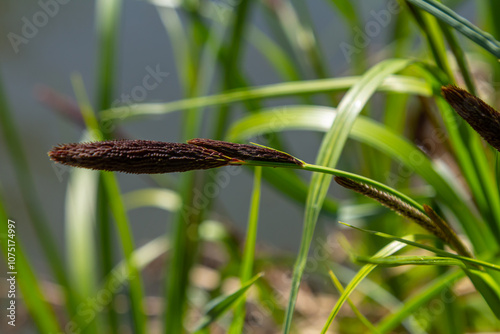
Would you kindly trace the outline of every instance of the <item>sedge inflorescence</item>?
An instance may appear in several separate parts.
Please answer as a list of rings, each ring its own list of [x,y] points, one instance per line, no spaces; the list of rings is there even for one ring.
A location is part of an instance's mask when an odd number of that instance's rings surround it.
[[[376,188],[370,185],[355,181],[346,177],[336,176],[335,181],[340,185],[345,188],[352,190],[365,196],[371,198],[400,215],[413,221],[432,234],[444,241],[454,249],[461,255],[469,257],[473,257],[470,252],[460,240],[453,228],[436,213],[431,207],[424,204],[423,207],[425,214],[413,206],[397,197],[382,190]]]
[[[470,126],[488,142],[492,146],[497,150],[500,151],[500,112],[495,109],[479,98],[462,89],[455,86],[450,85],[442,87],[442,94],[448,102],[463,119],[468,122]]]
[[[246,160],[255,160],[267,162],[301,164],[300,161],[285,153],[275,150],[258,146],[238,144],[207,139],[194,139],[184,143],[176,143],[146,140],[118,140],[65,144],[56,146],[48,153],[51,160],[70,166],[97,170],[114,171],[137,174],[152,174],[178,172],[183,172],[193,170],[214,168],[223,166],[244,164]]]

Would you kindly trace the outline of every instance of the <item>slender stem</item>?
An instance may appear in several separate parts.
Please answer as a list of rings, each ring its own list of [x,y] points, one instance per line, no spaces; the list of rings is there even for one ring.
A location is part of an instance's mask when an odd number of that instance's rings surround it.
[[[417,202],[411,198],[404,194],[384,184],[366,177],[361,176],[353,173],[347,172],[332,168],[310,164],[305,163],[302,167],[302,169],[311,171],[320,172],[337,176],[343,176],[354,180],[360,182],[371,185],[393,195],[410,204],[419,210],[425,213],[423,207]]]
[[[373,186],[394,196],[413,206],[426,215],[426,213],[422,205],[406,195],[384,184],[366,177],[356,174],[332,168],[311,164],[304,162],[302,166],[288,163],[279,163],[267,162],[252,160],[246,160],[243,165],[248,165],[268,167],[300,169],[334,175],[346,177],[356,181],[364,183]]]
[[[259,166],[255,167],[255,172],[252,196],[246,236],[246,240],[244,250],[240,274],[240,281],[242,286],[251,280],[254,266],[254,262],[257,234],[259,209],[259,205],[261,194],[261,189],[262,167]],[[242,299],[237,305],[234,312],[234,318],[229,333],[239,334],[243,332],[246,311],[245,306],[246,299]]]

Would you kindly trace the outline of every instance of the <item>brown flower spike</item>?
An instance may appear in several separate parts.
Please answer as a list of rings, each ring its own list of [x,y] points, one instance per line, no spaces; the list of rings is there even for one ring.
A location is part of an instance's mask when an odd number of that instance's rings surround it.
[[[352,190],[377,201],[384,206],[394,211],[398,214],[415,222],[423,228],[444,241],[454,249],[459,254],[464,256],[473,257],[472,255],[463,244],[451,227],[441,218],[437,214],[432,208],[424,204],[424,208],[426,215],[413,206],[390,194],[366,184],[352,180],[346,177],[336,176],[335,180],[339,185]]]
[[[174,143],[144,140],[114,140],[110,141],[66,144],[54,147],[49,153],[49,157],[56,162],[72,166],[97,170],[114,171],[137,174],[152,174],[189,171],[190,170],[215,168],[228,165],[232,163],[238,163],[238,161],[219,152],[204,147],[181,143]]]
[[[239,144],[209,139],[197,138],[186,141],[191,144],[209,149],[215,150],[225,155],[241,160],[252,160],[265,162],[282,163],[290,163],[302,166],[303,162],[286,153],[276,150],[260,146],[254,145]]]
[[[340,185],[345,188],[350,189],[375,200],[398,214],[415,222],[425,229],[444,240],[444,236],[441,230],[436,227],[431,220],[431,219],[414,207],[398,198],[390,194],[363,183],[357,182],[345,177],[337,176],[333,179]]]
[[[462,89],[455,86],[450,85],[442,87],[442,94],[448,102],[463,119],[469,123],[474,130],[478,133],[492,146],[497,150],[500,151],[500,113],[479,98]]]
[[[304,163],[285,153],[271,149],[258,146],[237,144],[207,139],[192,139],[186,144],[144,140],[119,140],[96,142],[65,144],[54,147],[49,153],[51,159],[60,163],[72,166],[97,170],[114,171],[138,174],[151,174],[177,172],[182,172],[191,170],[215,168],[231,164],[235,165],[244,164],[244,160],[253,160],[267,162],[296,164],[300,166]]]

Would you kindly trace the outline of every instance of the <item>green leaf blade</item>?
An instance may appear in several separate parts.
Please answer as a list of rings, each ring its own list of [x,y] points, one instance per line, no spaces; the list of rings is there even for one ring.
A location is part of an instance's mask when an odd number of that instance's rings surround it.
[[[204,315],[200,322],[196,327],[194,331],[195,332],[199,331],[205,328],[230,309],[245,293],[263,274],[257,274],[252,279],[247,282],[239,289],[235,292],[227,296],[221,296],[213,300],[207,304],[204,311]]]
[[[316,162],[317,165],[331,167],[335,166],[346,141],[352,125],[368,100],[380,85],[386,77],[407,67],[411,64],[411,60],[394,59],[385,61],[375,66],[365,74],[357,84],[352,87],[344,97],[338,107],[338,113],[331,128],[323,139]],[[312,175],[305,212],[302,240],[299,252],[294,269],[291,291],[284,324],[284,333],[289,333],[291,329],[292,319],[301,279],[306,263],[309,249],[322,205],[332,178],[332,176],[321,173],[317,173]]]

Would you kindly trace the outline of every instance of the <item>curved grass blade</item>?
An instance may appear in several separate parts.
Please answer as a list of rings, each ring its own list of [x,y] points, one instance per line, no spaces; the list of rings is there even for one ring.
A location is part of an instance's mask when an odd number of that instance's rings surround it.
[[[405,301],[402,307],[397,311],[392,313],[382,320],[377,326],[378,330],[383,333],[387,333],[392,331],[397,326],[406,318],[413,315],[415,311],[429,301],[444,289],[451,288],[454,283],[462,277],[465,273],[464,271],[454,271],[440,277],[431,283],[416,296]],[[476,287],[480,287],[480,291],[489,291],[490,294],[483,296],[486,300],[493,299],[493,304],[498,306],[498,302],[497,298],[490,298],[499,295],[500,290],[495,280],[485,273],[480,271],[467,269],[466,271],[469,277]],[[498,307],[493,307],[489,302],[489,305],[497,316],[498,314]]]
[[[347,298],[346,300],[357,317],[370,331],[372,333],[376,333],[376,334],[380,333],[378,331],[373,325],[358,309],[350,299],[351,298]],[[340,282],[332,270],[329,270],[329,274],[331,279],[338,291],[342,294],[346,291],[345,290]]]
[[[392,312],[400,309],[405,304],[375,281],[372,281],[369,277],[365,277],[356,288],[356,291],[364,295],[378,303],[382,307],[391,313]],[[330,264],[343,283],[348,284],[355,275],[357,271],[335,263]],[[402,322],[402,324],[408,333],[417,334],[423,333],[423,329],[414,316],[410,315],[407,319]]]
[[[387,76],[404,69],[414,62],[409,60],[392,59],[379,63],[367,72],[345,95],[338,107],[338,113],[330,129],[323,139],[316,162],[317,165],[331,167],[335,166],[346,141],[352,125],[366,103]],[[284,333],[290,333],[292,319],[301,279],[305,267],[310,246],[321,207],[333,176],[320,173],[314,173],[311,180],[305,212],[301,245],[294,269],[291,290],[284,325]]]
[[[125,205],[128,210],[145,207],[155,207],[166,210],[171,212],[176,211],[180,208],[181,204],[181,199],[179,195],[175,192],[171,190],[167,189],[157,188],[143,188],[143,189],[132,191],[127,193],[123,195],[123,200]]]
[[[459,260],[465,263],[492,269],[500,272],[500,266],[496,264],[473,258],[466,257],[452,253],[427,245],[419,243],[409,240],[390,235],[386,233],[374,231],[358,227],[345,223],[341,223],[341,224],[369,234],[381,237],[393,241],[397,241],[403,243],[429,251],[442,256],[443,257],[451,258]],[[434,237],[429,235],[417,235],[421,240],[426,239],[434,239]]]
[[[480,271],[470,266],[465,265],[470,264],[477,265],[498,271],[500,270],[500,266],[491,263],[453,254],[428,246],[416,243],[412,241],[404,241],[384,233],[370,231],[342,223],[343,224],[368,233],[386,238],[390,240],[397,240],[401,242],[431,251],[446,258],[451,261],[460,261],[463,265],[457,264],[464,270],[476,289],[483,297],[496,316],[499,317],[500,313],[500,288],[494,277],[489,273],[484,271]]]
[[[377,324],[377,329],[382,333],[390,333],[402,322],[407,318],[415,314],[418,309],[428,302],[438,294],[443,292],[444,289],[452,287],[457,280],[464,276],[464,272],[461,270],[457,270],[443,275],[428,284],[425,288],[421,289],[419,293],[413,297],[407,300],[402,305],[400,309],[392,313]]]
[[[323,328],[321,333],[323,334],[327,332],[330,326],[333,321],[344,303],[352,292],[368,274],[376,268],[376,265],[369,264],[362,267],[355,276],[346,287],[344,293],[342,293],[334,307],[331,312],[328,319]],[[389,244],[376,253],[374,257],[383,257],[391,255],[395,253],[405,247],[404,244],[396,241]],[[406,238],[413,239],[412,235]]]
[[[465,270],[467,275],[472,282],[474,286],[481,294],[487,303],[493,313],[500,320],[500,287],[497,280],[487,273],[476,269],[469,268]]]
[[[247,282],[239,289],[235,292],[227,296],[221,296],[213,300],[207,304],[203,313],[204,314],[202,318],[199,323],[194,330],[194,332],[199,331],[205,328],[230,309],[237,302],[243,297],[245,293],[263,274],[258,274],[251,279]]]
[[[423,256],[390,256],[383,258],[375,258],[363,256],[357,256],[353,256],[353,260],[358,263],[365,264],[373,264],[378,266],[387,267],[393,267],[407,265],[426,265],[449,266],[455,266],[459,267],[463,269],[466,267],[463,262],[455,259],[445,258],[441,257]]]
[[[355,85],[362,78],[359,76],[337,78],[305,81],[299,82],[289,82],[263,86],[254,88],[247,88],[231,90],[221,94],[208,96],[204,96],[163,103],[149,103],[137,104],[105,110],[100,112],[100,117],[104,120],[126,120],[132,117],[141,116],[159,115],[181,110],[227,104],[257,99],[272,98],[278,97],[341,91],[343,91]],[[378,91],[404,92],[428,97],[432,96],[432,92],[431,87],[423,80],[408,76],[388,75],[377,88]]]
[[[483,31],[461,16],[440,2],[433,0],[407,0],[407,1],[429,13],[438,19],[444,22],[492,54],[497,58],[500,58],[500,42],[491,35]]]

